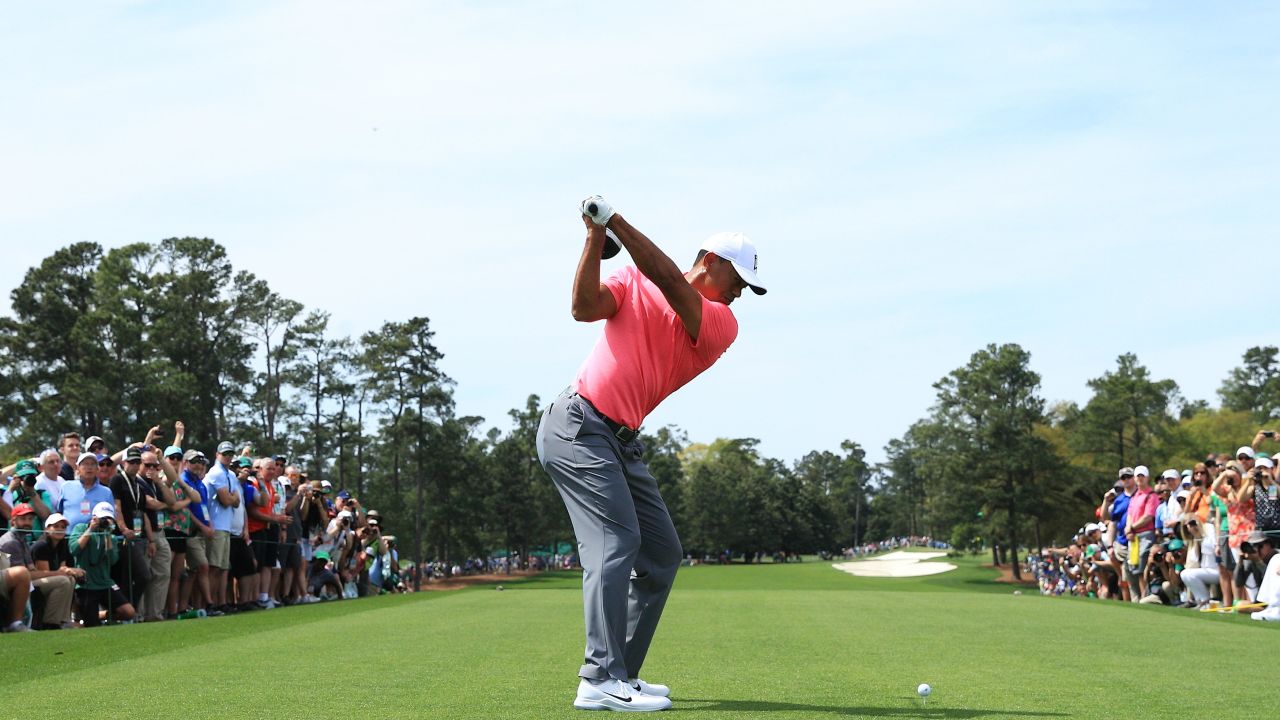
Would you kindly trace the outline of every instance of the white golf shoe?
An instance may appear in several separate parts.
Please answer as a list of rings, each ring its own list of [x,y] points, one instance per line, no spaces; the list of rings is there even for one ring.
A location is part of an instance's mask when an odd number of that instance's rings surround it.
[[[651,695],[666,698],[670,697],[670,690],[668,686],[657,684],[648,683],[641,679],[637,678],[632,678],[627,681],[632,688],[647,695]]]
[[[584,678],[580,682],[574,704],[574,708],[586,710],[608,710],[630,712],[648,712],[665,710],[673,704],[668,698],[652,695],[637,691],[627,684],[615,679],[600,681],[592,681]]]

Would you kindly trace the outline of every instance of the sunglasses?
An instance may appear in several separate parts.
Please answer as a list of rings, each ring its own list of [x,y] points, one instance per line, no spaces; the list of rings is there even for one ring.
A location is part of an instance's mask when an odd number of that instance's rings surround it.
[[[162,466],[158,463],[146,463],[145,462],[144,467],[154,469],[160,468]]]

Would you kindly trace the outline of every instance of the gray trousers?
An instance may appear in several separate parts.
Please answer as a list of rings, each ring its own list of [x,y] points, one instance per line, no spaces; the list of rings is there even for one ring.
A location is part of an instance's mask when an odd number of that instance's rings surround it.
[[[681,560],[682,550],[672,520],[655,481],[642,459],[643,446],[638,439],[624,444],[618,440],[596,411],[572,390],[565,390],[544,414],[538,430],[537,447],[540,461],[553,480],[569,512],[583,569],[583,592],[586,638],[585,661],[578,674],[588,679],[627,679],[639,676]]]

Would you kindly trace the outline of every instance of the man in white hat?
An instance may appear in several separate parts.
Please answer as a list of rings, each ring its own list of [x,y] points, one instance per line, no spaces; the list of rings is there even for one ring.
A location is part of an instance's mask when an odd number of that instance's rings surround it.
[[[542,418],[537,437],[538,455],[566,504],[577,538],[582,566],[587,647],[574,707],[631,711],[663,710],[671,706],[668,688],[638,679],[682,556],[681,545],[656,482],[644,462],[638,435],[642,422],[661,401],[715,363],[737,337],[738,326],[730,305],[748,288],[761,295],[767,292],[756,274],[758,258],[753,244],[743,233],[717,233],[705,241],[691,269],[686,272],[596,195],[581,205],[587,236],[572,288],[572,316],[582,322],[606,321],[601,339],[583,365],[573,385],[556,399]],[[607,245],[617,242],[627,249],[635,263],[600,281],[600,262]]]
[[[99,608],[106,608],[111,619],[118,621],[131,620],[135,614],[135,609],[113,580],[111,576],[111,567],[119,558],[119,544],[112,534],[116,513],[114,502],[102,501],[95,505],[88,520],[74,525],[68,540],[69,549],[76,560],[76,566],[84,571],[84,576],[77,589],[78,611],[85,628],[100,624]]]

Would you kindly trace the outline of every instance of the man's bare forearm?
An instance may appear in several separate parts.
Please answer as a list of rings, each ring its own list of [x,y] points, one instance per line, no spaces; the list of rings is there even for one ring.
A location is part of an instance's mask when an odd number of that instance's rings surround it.
[[[605,235],[603,228],[588,222],[588,233],[586,242],[575,273],[571,304],[571,313],[576,321],[591,322],[605,318],[604,309],[600,307],[599,299],[600,289],[600,267]]]

